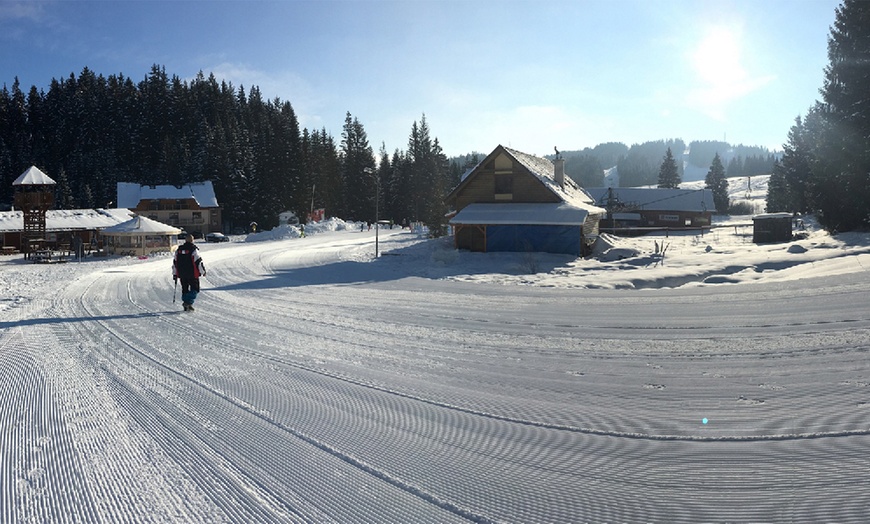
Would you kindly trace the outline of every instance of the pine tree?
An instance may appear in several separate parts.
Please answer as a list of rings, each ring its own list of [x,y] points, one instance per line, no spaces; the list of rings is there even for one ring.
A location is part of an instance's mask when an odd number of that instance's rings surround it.
[[[660,167],[658,178],[658,188],[670,188],[674,189],[678,188],[681,181],[677,165],[669,146]]]
[[[675,140],[647,142],[642,144],[635,144],[628,151],[617,163],[617,167],[621,187],[632,187],[656,184],[661,164],[660,160],[667,149],[679,151],[685,151],[685,143],[680,139]],[[675,163],[679,160],[674,156]]]
[[[393,189],[390,184],[391,175],[393,170],[389,154],[387,153],[385,143],[382,142],[378,155],[379,159],[377,171],[377,176],[380,183],[380,203],[379,213],[381,219],[388,219],[398,223],[397,217],[391,213],[387,205],[393,198]]]
[[[422,221],[427,225],[432,236],[441,236],[445,230],[444,216],[446,212],[444,198],[450,189],[448,162],[436,137],[433,141],[424,113],[419,123],[413,123],[409,140],[409,148],[403,174],[406,178],[403,188],[408,190],[408,211],[413,221]]]
[[[766,211],[770,213],[781,212],[791,212],[792,208],[792,198],[789,192],[789,186],[786,179],[785,170],[783,166],[780,162],[776,162],[768,183],[768,189],[766,201]]]
[[[788,142],[783,145],[783,156],[779,167],[786,189],[784,196],[786,204],[783,211],[805,213],[811,211],[812,203],[811,185],[812,181],[812,166],[813,162],[810,142],[807,131],[800,117],[796,117],[794,126],[788,132]],[[782,196],[777,194],[775,189],[774,194],[776,199]],[[776,205],[782,205],[781,201]]]
[[[705,186],[711,190],[717,214],[723,215],[727,213],[730,205],[728,193],[728,182],[725,174],[725,170],[718,153],[716,153],[705,179]]]
[[[373,153],[363,126],[351,113],[347,112],[342,134],[341,151],[341,157],[345,196],[347,218],[375,222],[376,206],[375,198],[380,198],[378,194],[379,181],[372,178],[365,170],[374,169],[375,163]]]
[[[448,210],[444,199],[452,188],[449,183],[449,168],[447,158],[444,154],[437,137],[432,141],[431,158],[431,176],[430,180],[431,190],[427,202],[424,220],[429,228],[429,236],[435,238],[440,237],[446,234],[446,215]]]
[[[813,131],[818,133],[813,169],[815,180],[814,189],[821,223],[830,230],[845,231],[870,227],[870,151],[867,147],[867,140],[870,135],[870,81],[870,2],[858,0],[846,0],[836,9],[836,18],[828,40],[828,52],[829,64],[826,68],[822,94],[824,103],[818,107],[823,124]]]
[[[390,190],[384,195],[389,197],[385,202],[389,215],[404,225],[411,222],[410,204],[409,163],[406,153],[397,149],[393,153],[390,164],[391,168],[389,179],[387,182]]]
[[[408,147],[404,189],[407,191],[406,198],[407,211],[414,222],[422,220],[422,205],[425,198],[423,193],[425,181],[424,171],[427,166],[428,155],[431,147],[431,143],[428,132],[428,127],[424,120],[422,124],[414,121],[410,132]]]
[[[69,184],[67,175],[62,168],[56,175],[55,198],[55,207],[59,209],[73,209],[78,207]]]
[[[309,174],[307,178],[311,184],[310,188],[306,187],[306,191],[312,191],[310,196],[313,200],[313,208],[324,208],[328,216],[344,216],[345,211],[341,163],[333,138],[326,129],[309,133],[306,129],[303,133],[303,160],[306,170]]]

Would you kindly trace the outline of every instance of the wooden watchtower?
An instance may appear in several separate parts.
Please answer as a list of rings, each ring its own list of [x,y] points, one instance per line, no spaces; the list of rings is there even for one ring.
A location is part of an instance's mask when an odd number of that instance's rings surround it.
[[[39,243],[45,241],[46,233],[46,211],[54,207],[54,191],[56,182],[36,167],[32,165],[13,182],[14,190],[14,206],[23,212],[23,230],[21,247],[27,257],[33,249],[39,248]]]

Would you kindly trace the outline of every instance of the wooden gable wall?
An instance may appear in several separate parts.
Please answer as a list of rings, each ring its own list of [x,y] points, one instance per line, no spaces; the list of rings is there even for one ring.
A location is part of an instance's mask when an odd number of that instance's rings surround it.
[[[455,208],[457,212],[472,203],[557,203],[561,200],[551,191],[533,174],[503,151],[499,151],[493,157],[488,159],[473,172],[469,176],[466,184],[455,196]],[[502,192],[496,193],[497,178],[510,177],[510,193]],[[503,179],[499,183],[501,189],[505,187]]]

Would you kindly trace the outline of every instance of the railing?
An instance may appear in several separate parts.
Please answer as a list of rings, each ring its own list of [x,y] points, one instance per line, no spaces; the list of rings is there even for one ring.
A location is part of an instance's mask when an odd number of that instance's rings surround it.
[[[176,220],[168,219],[165,221],[170,225],[176,226],[195,225],[200,225],[206,223],[206,221],[200,218],[201,219],[192,219],[182,220],[174,219]]]

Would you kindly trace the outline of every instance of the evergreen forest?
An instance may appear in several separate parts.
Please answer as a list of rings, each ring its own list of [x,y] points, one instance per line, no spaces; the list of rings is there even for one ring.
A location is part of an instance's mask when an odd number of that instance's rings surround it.
[[[444,197],[458,181],[460,166],[451,167],[436,138],[432,138],[425,116],[410,125],[408,150],[388,152],[381,146],[377,159],[362,124],[348,112],[339,141],[323,129],[301,129],[290,101],[265,100],[257,87],[237,87],[200,73],[189,82],[167,74],[164,68],[155,64],[143,80],[137,83],[122,74],[103,77],[86,68],[77,76],[52,80],[47,92],[32,87],[25,92],[16,78],[10,90],[5,84],[0,92],[0,204],[12,204],[13,180],[33,164],[57,181],[56,207],[60,209],[113,207],[119,181],[149,185],[181,185],[193,182],[212,180],[228,230],[256,222],[264,229],[277,225],[279,212],[292,211],[303,220],[312,209],[325,208],[327,216],[372,222],[376,219],[425,222],[435,235],[443,232]]]
[[[771,212],[814,213],[822,225],[830,231],[870,230],[870,110],[870,3],[858,0],[844,0],[836,11],[836,18],[828,40],[829,65],[825,69],[824,83],[821,89],[822,99],[812,106],[805,117],[798,116],[788,135],[781,161],[776,164],[768,187],[767,210]]]

